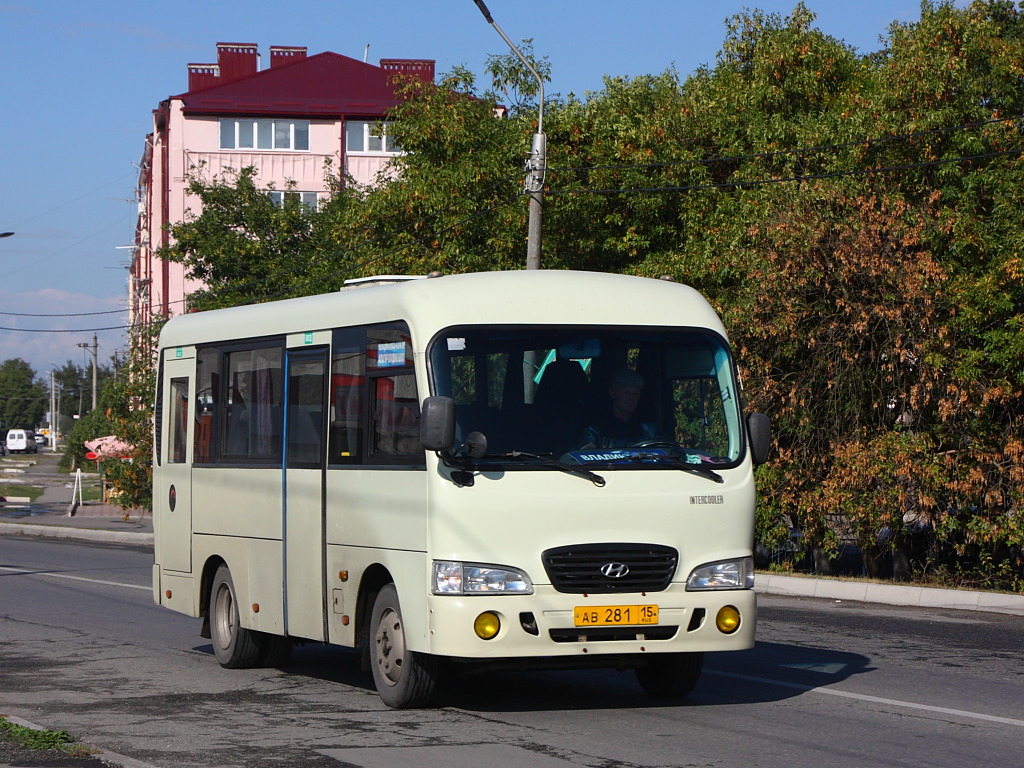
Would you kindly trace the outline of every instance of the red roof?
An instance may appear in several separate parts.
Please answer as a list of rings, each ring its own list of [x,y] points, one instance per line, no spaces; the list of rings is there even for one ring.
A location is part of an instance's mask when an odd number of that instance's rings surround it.
[[[173,97],[182,100],[185,114],[216,114],[334,116],[340,115],[381,116],[396,105],[394,76],[404,70],[424,79],[433,80],[433,62],[391,60],[383,62],[387,68],[371,65],[333,52],[325,52],[313,56],[298,58],[229,82],[196,89]]]

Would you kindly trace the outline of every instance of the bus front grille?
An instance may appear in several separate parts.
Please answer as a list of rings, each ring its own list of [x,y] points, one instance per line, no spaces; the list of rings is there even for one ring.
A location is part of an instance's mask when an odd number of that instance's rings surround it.
[[[552,585],[559,592],[575,594],[594,594],[628,592],[656,592],[668,588],[676,569],[678,554],[674,548],[662,545],[624,544],[588,544],[553,548],[542,553],[543,564]]]

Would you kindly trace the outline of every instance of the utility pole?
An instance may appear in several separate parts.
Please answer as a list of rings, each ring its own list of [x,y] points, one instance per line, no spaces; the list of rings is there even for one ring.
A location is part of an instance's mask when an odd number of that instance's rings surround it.
[[[58,445],[58,440],[60,417],[60,406],[59,395],[56,389],[57,384],[56,379],[56,372],[52,366],[50,372],[50,417],[49,421],[50,433],[50,441],[51,451],[56,453]]]
[[[92,345],[85,343],[78,343],[77,346],[86,349],[91,349],[93,358],[92,375],[92,410],[95,410],[97,406],[97,361],[98,343],[97,336],[94,334]]]
[[[543,130],[544,90],[543,80],[536,70],[494,21],[483,0],[474,0],[487,22],[490,23],[523,64],[536,78],[539,88],[539,106],[537,131],[533,137],[531,155],[527,163],[527,171],[525,190],[530,195],[529,204],[528,237],[526,269],[540,269],[543,209],[543,187],[546,168],[546,137]]]
[[[49,414],[50,446],[52,452],[56,452],[56,430],[54,426],[55,420],[55,410],[56,404],[55,400],[54,379],[54,372],[51,367],[50,374],[50,401]]]

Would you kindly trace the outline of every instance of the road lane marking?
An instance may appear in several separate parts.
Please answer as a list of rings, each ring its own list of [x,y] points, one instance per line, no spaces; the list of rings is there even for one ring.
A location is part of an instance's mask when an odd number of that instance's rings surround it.
[[[1021,727],[1024,727],[1024,720],[1003,717],[955,709],[842,691],[824,687],[819,687],[741,674],[705,669],[705,673],[733,679],[783,687],[808,692],[828,695],[872,703],[918,710]]]
[[[148,585],[136,585],[104,580],[94,579],[66,574],[53,573],[42,571],[29,570],[0,566],[0,571],[10,572],[15,574],[44,576],[53,578],[79,581],[101,585],[114,586],[147,591],[151,591],[152,587]]]

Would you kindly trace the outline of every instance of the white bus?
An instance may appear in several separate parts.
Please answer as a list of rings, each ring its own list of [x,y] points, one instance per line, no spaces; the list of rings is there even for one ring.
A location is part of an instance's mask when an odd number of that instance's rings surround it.
[[[704,652],[746,649],[754,643],[756,604],[753,588],[754,464],[764,460],[769,441],[767,417],[744,413],[740,384],[722,323],[697,290],[670,281],[583,272],[521,271],[359,282],[332,294],[180,316],[168,321],[160,337],[154,468],[155,601],[203,621],[202,631],[224,667],[280,666],[295,643],[314,642],[361,648],[383,702],[398,708],[427,705],[452,666],[482,662],[523,668],[626,667],[652,696],[685,696],[698,680]],[[620,395],[633,406],[623,418]]]

